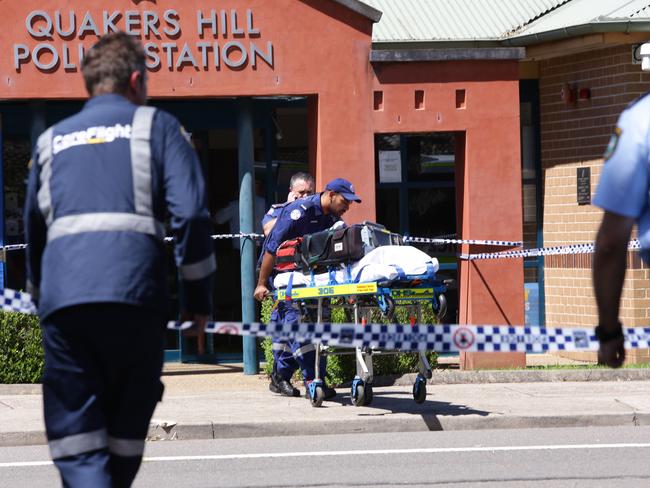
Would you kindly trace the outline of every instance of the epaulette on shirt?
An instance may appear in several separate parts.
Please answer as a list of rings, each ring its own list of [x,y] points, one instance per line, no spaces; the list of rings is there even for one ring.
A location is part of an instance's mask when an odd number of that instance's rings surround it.
[[[291,202],[285,202],[281,203],[276,203],[271,205],[271,208],[274,209],[282,208],[288,205]]]

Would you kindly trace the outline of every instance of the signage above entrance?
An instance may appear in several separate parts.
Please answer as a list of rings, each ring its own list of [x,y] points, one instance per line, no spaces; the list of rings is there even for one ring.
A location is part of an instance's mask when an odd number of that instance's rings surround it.
[[[171,71],[181,71],[186,68],[197,70],[241,70],[246,68],[257,69],[262,63],[272,69],[274,65],[274,47],[272,41],[261,41],[261,30],[255,25],[253,10],[221,9],[197,10],[194,19],[182,18],[176,9],[168,9],[161,12],[151,10],[137,11],[112,11],[106,10],[94,15],[89,11],[35,10],[28,13],[25,19],[26,32],[39,43],[31,47],[24,43],[13,43],[13,63],[16,73],[31,63],[40,72],[49,73],[59,70],[78,71],[87,43],[82,41],[88,36],[99,36],[121,30],[142,40],[145,49],[147,68],[151,70],[165,69]],[[184,30],[193,30],[200,40],[193,42],[178,41]]]
[[[346,4],[361,6],[361,2],[325,0],[114,0],[110,2],[71,0],[2,0],[3,27],[0,31],[0,100],[28,99],[65,100],[86,98],[87,94],[80,71],[84,55],[101,36],[116,31],[124,31],[142,43],[149,75],[148,93],[151,98],[270,96],[303,96],[329,93],[342,104],[341,91],[357,97],[366,91],[372,75],[368,62],[372,39],[372,20]]]

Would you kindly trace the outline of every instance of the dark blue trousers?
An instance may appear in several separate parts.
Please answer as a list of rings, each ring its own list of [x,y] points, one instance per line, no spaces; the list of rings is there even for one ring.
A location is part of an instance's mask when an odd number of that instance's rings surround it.
[[[156,404],[162,398],[163,387],[160,378],[162,368],[165,326],[165,317],[162,313],[132,305],[107,303],[103,304],[86,304],[62,309],[45,318],[41,323],[45,353],[45,370],[43,380],[44,413],[48,442],[53,460],[60,473],[65,487],[130,487],[141,463],[148,426]]]
[[[305,343],[292,340],[285,340],[273,339],[274,370],[285,380],[289,381],[297,369],[300,368],[305,382],[309,382],[315,378],[315,345],[310,343]],[[301,320],[301,311],[299,305],[294,302],[279,302],[277,306],[271,313],[270,321],[287,325],[299,324]],[[319,365],[320,373],[320,378],[324,380],[326,372],[326,356],[321,356]]]

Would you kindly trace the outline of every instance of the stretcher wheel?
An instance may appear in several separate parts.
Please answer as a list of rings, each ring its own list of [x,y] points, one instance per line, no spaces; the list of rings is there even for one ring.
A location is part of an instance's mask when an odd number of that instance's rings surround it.
[[[436,315],[439,322],[440,322],[445,318],[447,311],[447,302],[446,298],[444,294],[440,294],[439,296],[438,294],[438,310]]]
[[[426,379],[422,376],[418,374],[418,375],[413,386],[413,396],[414,400],[418,405],[424,402],[426,398]]]
[[[385,315],[388,320],[393,320],[395,312],[395,302],[393,298],[389,296],[385,296],[386,305],[387,309],[386,310]]]
[[[358,407],[359,406],[363,406],[365,401],[365,389],[364,385],[359,384],[361,385],[357,385],[356,390],[356,394],[352,394],[351,399],[353,405]]]
[[[371,404],[373,399],[373,389],[371,384],[366,384],[365,386],[364,399],[363,406],[367,406]]]
[[[310,402],[313,408],[314,407],[321,407],[324,399],[324,391],[322,387],[321,386],[317,386],[312,394],[311,390],[310,393]]]
[[[351,390],[351,401],[353,406],[364,406],[366,401],[366,386],[364,382],[359,378],[355,378],[352,383]]]

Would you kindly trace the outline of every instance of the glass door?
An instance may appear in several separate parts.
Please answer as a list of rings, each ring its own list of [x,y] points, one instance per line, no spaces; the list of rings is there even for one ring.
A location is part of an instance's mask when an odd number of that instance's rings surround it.
[[[376,198],[377,220],[391,230],[406,236],[436,238],[455,238],[457,230],[456,193],[456,154],[459,137],[453,132],[438,132],[434,133],[394,134],[376,134],[375,139],[376,179]],[[439,277],[457,279],[456,246],[443,246],[427,244],[415,244],[419,248],[438,259],[440,263]],[[458,302],[456,290],[450,290],[447,296],[449,304],[446,321],[457,323]]]

